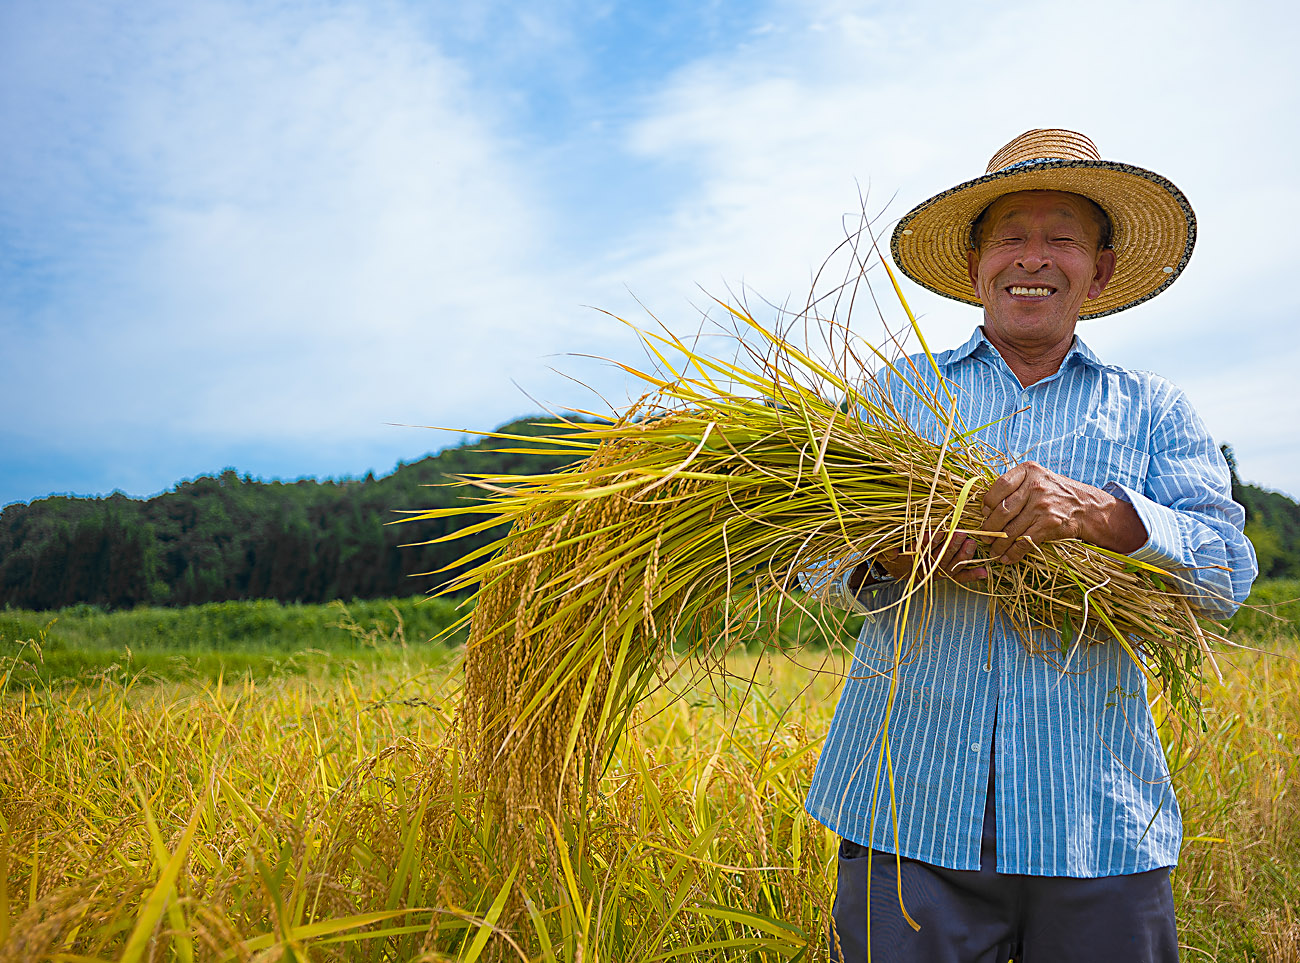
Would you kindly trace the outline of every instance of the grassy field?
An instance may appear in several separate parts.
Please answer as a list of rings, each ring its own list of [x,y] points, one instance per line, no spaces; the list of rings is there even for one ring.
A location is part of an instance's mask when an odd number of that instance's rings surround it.
[[[297,674],[331,665],[343,669],[384,664],[397,656],[409,663],[440,664],[447,660],[448,646],[424,644],[456,621],[460,614],[452,601],[416,597],[318,605],[287,605],[272,601],[219,602],[183,608],[142,607],[110,613],[87,605],[51,612],[0,609],[0,656],[11,668],[10,689],[106,679],[128,684],[168,682],[213,682],[248,677],[263,679]],[[449,642],[463,641],[463,631]]]
[[[803,813],[802,800],[838,691],[840,656],[834,649],[735,659],[730,680],[712,678],[656,696],[610,766],[586,817],[538,827],[538,859],[504,848],[488,807],[464,788],[446,738],[459,678],[442,657],[425,660],[392,643],[392,624],[354,620],[356,638],[388,636],[373,662],[302,659],[305,671],[214,683],[106,675],[48,685],[10,673],[0,712],[0,960],[784,960],[822,958],[836,841]],[[1264,622],[1247,626],[1270,654],[1238,653],[1206,701],[1206,733],[1170,734],[1187,840],[1175,880],[1186,959],[1300,961],[1300,646],[1288,625]],[[5,665],[30,655],[14,646]]]

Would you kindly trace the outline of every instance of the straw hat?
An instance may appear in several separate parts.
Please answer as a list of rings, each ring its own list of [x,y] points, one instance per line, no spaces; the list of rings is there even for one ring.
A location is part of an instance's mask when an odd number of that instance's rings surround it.
[[[1080,319],[1094,318],[1124,310],[1159,294],[1179,276],[1190,258],[1196,237],[1196,218],[1184,194],[1166,178],[1137,166],[1102,159],[1093,141],[1078,132],[1042,128],[1021,134],[994,154],[984,175],[960,184],[923,202],[903,217],[894,230],[890,247],[896,264],[914,281],[941,295],[971,304],[980,304],[970,284],[967,261],[972,223],[999,196],[1023,190],[1055,190],[1083,195],[1100,205],[1112,221],[1116,271],[1101,297],[1085,302]]]

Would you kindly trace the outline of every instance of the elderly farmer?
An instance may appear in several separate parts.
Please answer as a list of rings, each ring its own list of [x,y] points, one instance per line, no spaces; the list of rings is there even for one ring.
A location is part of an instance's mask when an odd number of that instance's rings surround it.
[[[895,663],[893,611],[866,622],[807,800],[808,812],[842,837],[831,950],[846,960],[913,961],[962,963],[1020,961],[1174,961],[1178,955],[1170,875],[1179,853],[1182,823],[1139,669],[1115,642],[1077,646],[1055,661],[1029,652],[977,589],[989,566],[1015,564],[1038,542],[1075,537],[1179,573],[1201,613],[1223,618],[1245,598],[1255,573],[1253,550],[1242,534],[1243,510],[1229,497],[1229,473],[1218,449],[1182,392],[1159,376],[1103,363],[1075,334],[1077,321],[1121,312],[1165,290],[1184,269],[1195,242],[1195,216],[1183,195],[1170,181],[1145,169],[1101,159],[1091,140],[1069,130],[1034,130],[996,152],[985,174],[937,195],[903,216],[892,237],[893,258],[912,279],[941,295],[983,306],[983,323],[963,346],[935,356],[966,426],[1015,463],[984,496],[985,531],[1006,533],[986,544],[989,561],[974,561],[978,543],[963,535],[949,546],[928,612],[910,615],[889,726],[888,778],[875,779]],[[833,601],[868,613],[896,602],[914,559],[878,556],[827,588]],[[941,441],[946,424],[897,382],[882,387],[917,430]],[[922,357],[909,374],[937,389],[935,374]],[[894,853],[901,858],[901,897]]]

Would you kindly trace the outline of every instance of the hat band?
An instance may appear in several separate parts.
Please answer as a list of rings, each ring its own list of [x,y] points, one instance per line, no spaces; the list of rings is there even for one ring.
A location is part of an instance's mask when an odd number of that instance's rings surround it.
[[[1083,159],[1079,158],[1043,157],[1019,161],[1006,166],[993,173],[1001,173],[1011,171],[1031,165],[1044,164],[1042,163],[1076,160]]]

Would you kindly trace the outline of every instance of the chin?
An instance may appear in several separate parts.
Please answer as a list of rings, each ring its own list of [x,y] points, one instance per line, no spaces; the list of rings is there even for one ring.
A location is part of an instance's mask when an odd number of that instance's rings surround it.
[[[991,318],[986,315],[985,324],[1005,337],[1036,340],[1056,340],[1072,334],[1078,317],[1064,318],[1055,312],[1045,315],[1020,311],[1012,311],[1001,314],[995,318]]]

